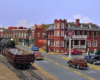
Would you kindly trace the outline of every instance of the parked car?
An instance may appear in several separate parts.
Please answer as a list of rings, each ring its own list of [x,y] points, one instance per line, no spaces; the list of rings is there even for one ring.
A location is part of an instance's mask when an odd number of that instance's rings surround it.
[[[94,64],[100,64],[100,55],[87,55],[89,56],[85,56],[84,59],[86,59],[87,62]]]
[[[86,60],[82,58],[74,58],[72,59],[67,62],[69,66],[76,67],[74,68],[81,69],[87,69],[88,67]]]
[[[42,52],[36,51],[34,52],[35,56],[35,59],[44,59],[44,56],[40,53]]]
[[[32,46],[31,50],[32,48],[32,51],[39,51],[39,48],[36,46]]]
[[[82,52],[76,49],[72,49],[71,52],[71,54],[82,54]],[[69,51],[65,51],[65,54],[69,54]]]

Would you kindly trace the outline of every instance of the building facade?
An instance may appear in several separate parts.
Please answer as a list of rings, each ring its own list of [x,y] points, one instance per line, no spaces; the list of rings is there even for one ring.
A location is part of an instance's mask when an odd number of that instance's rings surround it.
[[[77,49],[83,51],[81,52],[86,52],[87,50],[88,49],[94,52],[94,49],[96,49],[96,50],[100,48],[100,39],[99,41],[100,37],[100,29],[96,24],[88,23],[80,23],[79,19],[76,19],[76,23],[72,22],[71,23],[69,22],[68,24],[67,20],[63,19],[65,20],[61,20],[62,19],[58,20],[54,20],[54,23],[52,24],[50,24],[48,29],[46,29],[48,32],[48,46],[49,44],[48,50],[50,50],[54,49],[54,52],[57,53],[64,53],[66,50],[67,49],[69,48],[69,42],[68,38],[66,39],[65,40],[66,31],[70,29],[74,30],[75,34],[72,39],[71,42],[71,46],[73,49]]]

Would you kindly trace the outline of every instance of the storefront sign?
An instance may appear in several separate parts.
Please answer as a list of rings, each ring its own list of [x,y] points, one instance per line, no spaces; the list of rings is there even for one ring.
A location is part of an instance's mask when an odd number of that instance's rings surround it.
[[[39,40],[38,43],[47,43],[47,40]]]

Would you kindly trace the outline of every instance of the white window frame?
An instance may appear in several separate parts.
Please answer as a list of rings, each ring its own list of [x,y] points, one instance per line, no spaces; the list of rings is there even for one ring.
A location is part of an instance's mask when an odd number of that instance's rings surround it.
[[[55,30],[54,32],[54,37],[55,35]]]
[[[56,47],[59,47],[59,41],[56,41]]]
[[[56,29],[56,24],[54,22],[54,29]]]
[[[53,42],[51,40],[51,47],[53,47]]]
[[[48,31],[48,36],[50,36],[50,31]]]
[[[96,37],[99,37],[99,32],[96,32]]]
[[[80,31],[77,31],[77,35],[80,35]]]
[[[3,33],[1,33],[1,37],[3,37]]]
[[[24,37],[26,37],[26,33],[24,33]]]
[[[37,37],[40,37],[40,32],[38,32],[37,35]]]
[[[13,33],[13,37],[15,37],[15,33]]]
[[[57,31],[57,36],[59,36],[59,32],[58,34],[59,31]]]
[[[61,37],[64,37],[64,30],[61,30]]]
[[[98,47],[98,41],[94,40],[96,41],[93,41],[93,47]]]
[[[20,38],[20,34],[19,32],[19,36]]]
[[[89,37],[89,32],[87,32],[87,37]]]
[[[64,41],[61,41],[61,47],[64,47]]]
[[[53,31],[51,31],[51,36],[53,36]]]
[[[91,41],[87,41],[87,47],[91,47]]]
[[[91,32],[91,37],[94,37],[94,32]]]
[[[61,29],[64,29],[64,23],[61,23]]]
[[[82,35],[85,35],[85,31],[82,31]]]
[[[48,40],[48,45],[50,45],[50,40]]]
[[[22,36],[23,38],[23,34],[22,32]]]
[[[11,36],[12,38],[12,33]]]
[[[60,24],[58,22],[57,25],[57,29],[59,29]]]

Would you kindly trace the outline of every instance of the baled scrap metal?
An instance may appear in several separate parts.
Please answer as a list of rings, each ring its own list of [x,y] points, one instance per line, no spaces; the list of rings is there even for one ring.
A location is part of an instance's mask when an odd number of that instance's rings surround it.
[[[9,49],[10,52],[16,55],[23,55],[24,54],[23,51],[20,51],[16,49]]]

